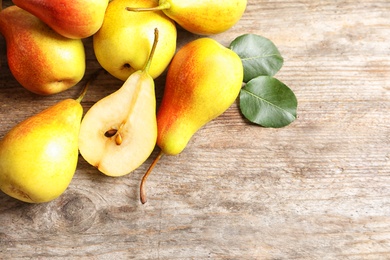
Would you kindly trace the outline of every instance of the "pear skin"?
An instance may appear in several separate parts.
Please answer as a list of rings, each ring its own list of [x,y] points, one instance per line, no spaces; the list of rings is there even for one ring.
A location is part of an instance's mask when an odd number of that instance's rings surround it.
[[[66,90],[75,85],[81,80],[84,75],[86,66],[84,45],[81,40],[69,39],[58,34],[36,17],[24,10],[14,5],[3,9],[0,13],[0,32],[5,38],[6,42],[8,66],[15,79],[25,88],[34,93],[42,95],[46,95],[55,94]]]
[[[247,0],[160,0],[159,5],[153,8],[142,8],[134,5],[129,7],[128,10],[139,11],[144,11],[161,10],[169,17],[186,30],[195,34],[202,35],[212,35],[224,32],[229,29],[239,21],[245,11],[247,4]]]
[[[66,99],[23,121],[18,124],[8,132],[0,142],[0,189],[10,196],[22,201],[32,203],[41,203],[50,201],[61,195],[66,189],[70,183],[74,175],[78,160],[78,136],[83,109],[79,102],[73,99]]]
[[[133,73],[129,77],[118,90],[95,103],[87,112],[82,120],[79,138],[79,147],[80,153],[87,162],[96,168],[105,175],[115,177],[122,176],[130,173],[141,165],[150,155],[154,149],[156,143],[157,133],[155,87],[153,78],[148,73],[156,48],[158,37],[158,32],[156,29],[155,34],[155,40],[150,54],[149,59],[143,69]]]
[[[176,50],[177,31],[175,23],[170,19],[161,11],[151,12],[135,12],[127,11],[126,7],[130,5],[145,7],[152,7],[158,4],[156,0],[116,0],[111,2],[108,6],[103,24],[99,31],[93,37],[93,46],[96,57],[100,65],[112,75],[120,80],[125,81],[134,72],[142,69],[147,61],[153,44],[154,38],[153,29],[158,27],[159,33],[159,42],[150,69],[149,74],[155,79],[164,72],[172,58]]]
[[[243,68],[241,60],[237,54],[210,38],[200,38],[189,43],[179,50],[173,59],[169,67],[167,75],[163,98],[157,114],[158,134],[157,144],[165,154],[172,155],[176,155],[182,152],[193,135],[197,131],[204,125],[220,115],[231,106],[237,97],[242,86],[243,76]]]
[[[13,3],[23,9],[31,13],[40,19],[61,35],[68,38],[77,39],[86,38],[95,34],[102,25],[105,13],[109,0],[71,0],[73,1],[65,0],[13,0]]]
[[[171,155],[177,155],[183,151],[192,137],[200,128],[226,111],[235,101],[241,89],[243,80],[243,67],[241,59],[236,53],[220,44],[216,41],[210,38],[199,38],[183,46],[175,55],[168,69],[163,97],[157,113],[157,130],[158,128],[157,144],[161,149],[157,156],[143,177],[140,186],[140,200],[143,205],[147,201],[145,187],[146,181],[155,166],[164,154]]]

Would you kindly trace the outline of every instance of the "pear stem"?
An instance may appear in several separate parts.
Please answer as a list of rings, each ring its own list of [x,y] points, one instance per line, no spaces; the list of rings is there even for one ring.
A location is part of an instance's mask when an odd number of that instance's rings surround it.
[[[171,6],[172,5],[168,2],[166,2],[158,6],[154,7],[145,8],[139,7],[140,8],[134,7],[126,7],[126,10],[129,11],[139,12],[148,11],[157,11],[169,9]]]
[[[81,103],[82,99],[83,99],[89,87],[89,86],[93,80],[95,80],[99,74],[101,70],[97,70],[99,71],[95,72],[84,86],[81,92],[76,100],[77,102]]]
[[[154,31],[154,40],[151,51],[149,55],[148,61],[147,62],[143,70],[147,72],[148,72],[151,65],[152,61],[157,45],[159,38],[159,33],[158,28],[155,28]]]
[[[146,195],[145,188],[146,181],[148,177],[157,163],[162,157],[164,155],[163,151],[160,151],[157,156],[152,163],[145,174],[144,175],[141,182],[140,187],[140,200],[142,204],[145,204],[147,201]]]
[[[85,95],[90,84],[90,81],[88,81],[83,88],[81,93],[79,95],[77,99],[75,100],[80,103],[81,103],[81,102]]]

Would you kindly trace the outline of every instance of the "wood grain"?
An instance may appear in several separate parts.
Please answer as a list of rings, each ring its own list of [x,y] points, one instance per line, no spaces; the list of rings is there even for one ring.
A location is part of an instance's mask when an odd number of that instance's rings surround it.
[[[291,87],[299,100],[298,119],[286,128],[268,129],[252,125],[242,117],[237,102],[224,114],[201,129],[181,155],[163,157],[148,180],[147,189],[149,200],[144,206],[139,203],[138,188],[141,177],[157,154],[157,148],[146,163],[129,175],[121,178],[106,178],[81,158],[73,181],[65,193],[51,203],[32,205],[17,201],[0,193],[0,259],[263,259],[389,259],[390,252],[390,2],[386,0],[294,1],[249,0],[247,10],[240,22],[228,31],[213,37],[226,46],[236,37],[245,33],[255,33],[271,39],[278,47],[285,60],[284,66],[276,77]],[[42,97],[26,92],[12,77],[7,67],[5,41],[0,39],[0,138],[17,122],[64,98],[76,96],[84,83],[55,96]],[[108,74],[101,74],[82,103],[86,110],[98,100],[119,87],[121,83]],[[85,39],[87,55],[87,77],[100,67],[93,55],[91,39]],[[179,29],[178,46],[198,37]],[[156,82],[157,100],[161,99],[164,82],[164,74]],[[3,6],[11,5],[11,1],[4,1]]]

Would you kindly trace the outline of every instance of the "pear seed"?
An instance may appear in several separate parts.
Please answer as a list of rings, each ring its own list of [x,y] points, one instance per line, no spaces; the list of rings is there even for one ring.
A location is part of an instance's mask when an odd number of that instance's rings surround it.
[[[121,144],[123,141],[122,137],[119,132],[116,136],[115,141],[117,145],[121,145]]]
[[[117,129],[111,129],[107,131],[106,131],[104,135],[106,135],[104,136],[109,138],[112,137],[117,133]]]

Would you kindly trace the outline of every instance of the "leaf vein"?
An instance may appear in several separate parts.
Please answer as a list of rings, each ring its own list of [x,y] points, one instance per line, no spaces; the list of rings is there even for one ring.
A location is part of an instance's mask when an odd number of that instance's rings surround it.
[[[279,106],[276,105],[263,98],[262,98],[259,96],[258,96],[252,92],[249,91],[245,89],[242,89],[242,91],[244,91],[255,98],[256,99],[258,99],[270,105],[271,106],[275,107],[283,111],[287,114],[291,115],[295,120],[296,118],[296,116],[288,111]]]
[[[257,56],[247,57],[241,58],[242,61],[248,61],[258,59],[262,59],[272,57],[281,57],[281,56],[276,54],[272,54],[272,55],[261,56]]]

